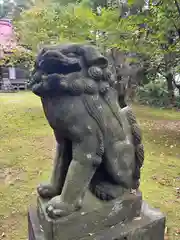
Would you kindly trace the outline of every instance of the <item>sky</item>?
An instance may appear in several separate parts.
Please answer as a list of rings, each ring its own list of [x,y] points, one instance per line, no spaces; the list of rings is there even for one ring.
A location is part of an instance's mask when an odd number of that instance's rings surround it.
[[[3,4],[4,2],[4,0],[0,0],[0,4]],[[15,1],[13,0],[9,0],[9,2],[13,3]]]

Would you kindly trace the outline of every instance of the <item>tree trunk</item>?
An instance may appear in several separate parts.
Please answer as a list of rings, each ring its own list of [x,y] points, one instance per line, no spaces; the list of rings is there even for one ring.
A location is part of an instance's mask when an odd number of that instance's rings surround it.
[[[172,73],[168,73],[166,76],[167,86],[168,86],[169,100],[171,105],[174,106],[175,104],[175,97],[174,93],[173,80],[173,74]]]

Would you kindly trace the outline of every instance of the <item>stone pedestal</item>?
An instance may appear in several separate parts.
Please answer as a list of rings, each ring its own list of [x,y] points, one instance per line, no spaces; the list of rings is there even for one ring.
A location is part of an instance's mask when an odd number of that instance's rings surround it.
[[[164,240],[165,218],[159,211],[151,208],[144,202],[142,204],[141,195],[139,192],[137,195],[131,194],[125,194],[124,199],[117,199],[114,201],[107,203],[103,203],[89,194],[87,195],[85,203],[82,210],[67,217],[64,217],[57,220],[53,220],[48,217],[45,211],[46,202],[42,201],[39,197],[38,202],[38,206],[36,209],[30,208],[28,215],[29,236],[29,240],[91,240],[89,239],[103,240]]]

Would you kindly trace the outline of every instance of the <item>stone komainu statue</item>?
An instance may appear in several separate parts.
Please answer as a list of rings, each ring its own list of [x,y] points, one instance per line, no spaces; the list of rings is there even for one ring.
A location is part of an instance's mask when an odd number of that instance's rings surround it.
[[[51,183],[47,185],[39,185],[38,192],[41,197],[50,199],[46,210],[49,216],[54,218],[61,216],[65,216],[81,208],[86,190],[89,188],[92,193],[101,200],[108,201],[116,198],[131,190],[139,188],[140,171],[144,158],[144,150],[141,141],[141,133],[135,117],[129,107],[121,108],[118,102],[117,92],[114,87],[115,77],[108,68],[108,60],[93,46],[77,44],[68,44],[66,45],[54,46],[46,47],[40,51],[37,57],[30,86],[33,92],[37,95],[41,97],[43,108],[47,119],[54,132],[57,143],[57,152],[54,161],[54,167],[52,175]]]

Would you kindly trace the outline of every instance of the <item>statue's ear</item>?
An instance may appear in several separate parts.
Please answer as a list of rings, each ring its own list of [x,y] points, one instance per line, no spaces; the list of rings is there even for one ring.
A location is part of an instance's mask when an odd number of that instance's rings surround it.
[[[49,46],[44,44],[38,44],[37,49],[38,54],[44,54],[49,48]]]
[[[37,66],[40,64],[41,60],[42,57],[44,53],[48,50],[47,46],[40,46],[39,44],[37,53],[36,62]]]
[[[93,66],[98,66],[102,68],[106,68],[108,66],[108,62],[107,58],[102,55],[101,54],[95,47],[91,46],[84,46],[83,48],[83,52],[84,58],[88,67]]]

